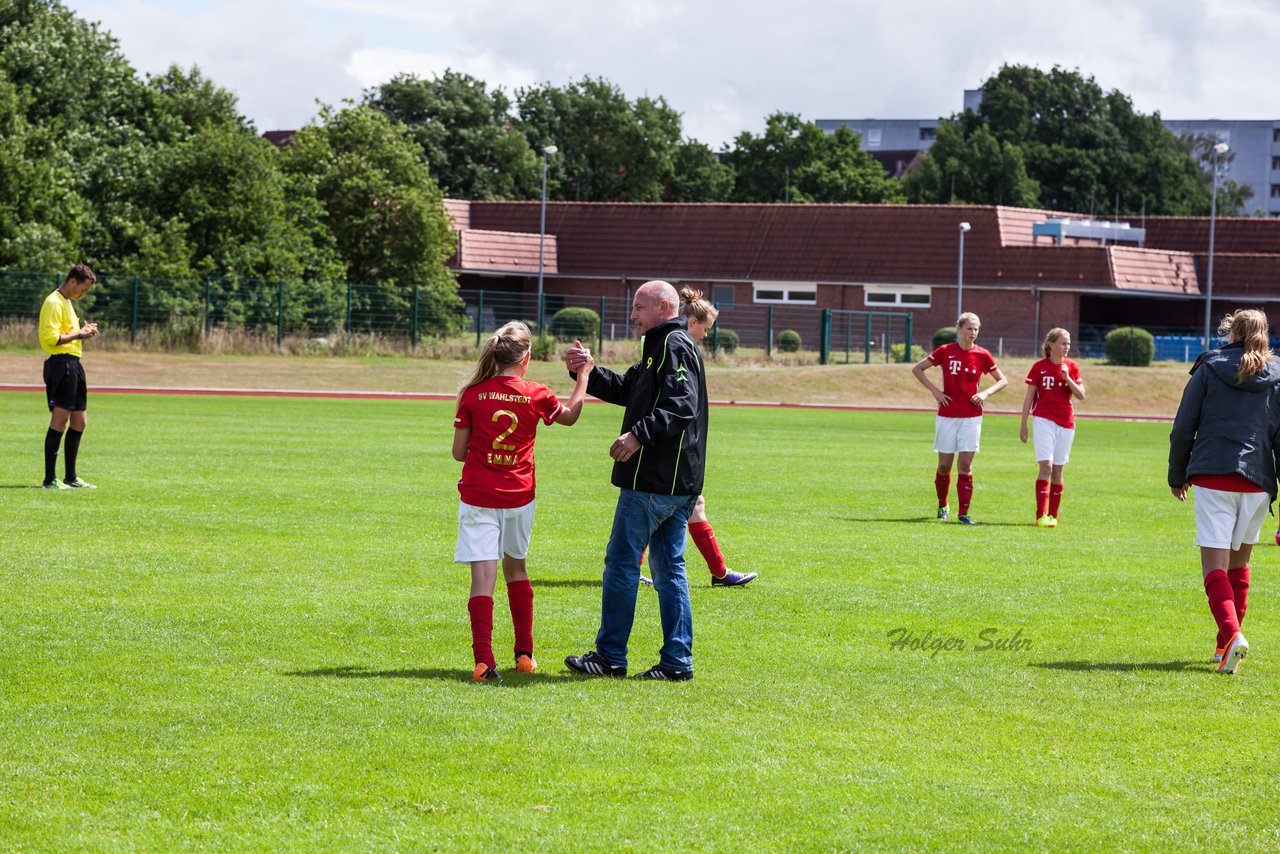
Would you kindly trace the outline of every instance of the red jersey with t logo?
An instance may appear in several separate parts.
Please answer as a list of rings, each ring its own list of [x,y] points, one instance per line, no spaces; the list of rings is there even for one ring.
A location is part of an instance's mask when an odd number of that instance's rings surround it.
[[[1062,375],[1062,365],[1053,363],[1050,359],[1044,358],[1033,364],[1025,380],[1026,384],[1033,386],[1038,390],[1032,410],[1032,415],[1050,420],[1066,429],[1074,429],[1074,414],[1071,389]],[[1064,359],[1062,364],[1066,365],[1071,379],[1078,384],[1081,380],[1078,364],[1071,359]]]
[[[943,375],[943,392],[951,399],[947,405],[939,407],[938,414],[945,417],[960,418],[978,417],[982,415],[982,408],[971,403],[972,396],[976,394],[981,377],[997,368],[994,358],[986,349],[976,345],[965,351],[957,342],[951,342],[936,349],[927,357],[933,365],[941,367]]]
[[[471,428],[467,453],[458,487],[463,502],[473,506],[502,509],[521,507],[535,499],[535,466],[533,450],[539,419],[550,425],[563,408],[556,397],[545,385],[510,376],[497,376],[463,390],[455,419],[455,428]]]

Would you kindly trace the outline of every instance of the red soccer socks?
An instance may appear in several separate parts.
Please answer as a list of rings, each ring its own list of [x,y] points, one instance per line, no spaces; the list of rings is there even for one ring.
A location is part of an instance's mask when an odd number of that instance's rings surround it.
[[[1219,642],[1223,638],[1229,639],[1241,630],[1235,604],[1234,592],[1226,571],[1214,568],[1204,579],[1204,586],[1210,609],[1219,629]]]
[[[1056,519],[1059,515],[1060,505],[1064,488],[1064,484],[1059,483],[1050,485],[1048,500],[1048,515]]]
[[[517,656],[525,652],[532,658],[534,650],[533,632],[534,592],[529,579],[507,583],[508,598],[515,638],[514,651]]]
[[[947,506],[951,479],[950,474],[935,473],[935,489],[937,497],[938,506],[943,507]]]
[[[699,551],[705,560],[712,575],[718,578],[723,578],[727,571],[726,563],[716,541],[714,532],[709,522],[704,521],[700,522],[689,522],[688,531]]]
[[[1035,482],[1036,506],[1036,513],[1035,518],[1037,521],[1048,514],[1049,492],[1049,480],[1037,479]]]
[[[973,491],[973,475],[961,474],[958,477],[957,488],[959,508],[959,514],[967,517]]]
[[[474,657],[476,664],[486,664],[491,668],[496,668],[492,647],[493,611],[493,598],[488,596],[473,596],[468,601]]]

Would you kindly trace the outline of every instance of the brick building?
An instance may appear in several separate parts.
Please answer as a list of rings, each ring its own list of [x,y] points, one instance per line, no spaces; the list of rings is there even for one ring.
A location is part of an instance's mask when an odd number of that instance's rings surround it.
[[[779,326],[811,321],[819,308],[892,311],[912,314],[917,343],[934,329],[955,322],[961,222],[971,224],[964,238],[963,308],[981,314],[987,342],[998,336],[1030,351],[1048,328],[1060,325],[1072,331],[1132,323],[1164,331],[1197,334],[1203,329],[1209,229],[1208,218],[1152,218],[1124,223],[1097,223],[1058,212],[993,206],[579,203],[553,202],[547,205],[543,269],[549,312],[566,297],[599,298],[625,306],[637,285],[653,277],[702,287],[723,311],[770,306]],[[462,288],[527,295],[536,292],[540,214],[538,202],[472,202],[448,201],[458,235],[458,252],[453,261]],[[1266,307],[1274,324],[1280,321],[1280,220],[1218,218],[1214,260],[1214,315],[1245,305]]]

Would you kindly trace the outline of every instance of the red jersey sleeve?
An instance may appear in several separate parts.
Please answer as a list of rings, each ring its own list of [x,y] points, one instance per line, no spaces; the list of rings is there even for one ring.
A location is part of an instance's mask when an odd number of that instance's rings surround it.
[[[467,389],[463,394],[458,406],[455,416],[454,425],[455,429],[466,428],[471,426],[471,415],[467,399],[471,389]]]
[[[985,350],[982,355],[983,359],[982,373],[987,374],[992,372],[997,368],[997,364],[993,356]]]
[[[548,425],[553,423],[563,407],[554,393],[546,385],[538,385],[532,396],[532,405],[544,423]]]
[[[933,351],[927,357],[931,364],[936,366],[941,364],[944,358],[944,351],[947,345],[940,346]]]

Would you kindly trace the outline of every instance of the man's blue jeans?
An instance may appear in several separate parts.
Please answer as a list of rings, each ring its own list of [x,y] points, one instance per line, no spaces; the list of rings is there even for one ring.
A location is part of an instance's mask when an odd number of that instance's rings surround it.
[[[696,496],[672,496],[622,489],[618,500],[603,573],[602,618],[596,642],[596,651],[612,666],[627,666],[627,646],[633,623],[643,550],[648,546],[650,568],[659,603],[664,642],[659,663],[665,670],[692,671],[692,619],[684,556],[687,523],[695,505]]]

